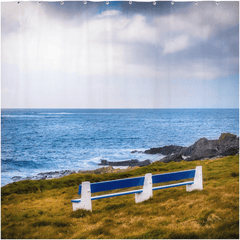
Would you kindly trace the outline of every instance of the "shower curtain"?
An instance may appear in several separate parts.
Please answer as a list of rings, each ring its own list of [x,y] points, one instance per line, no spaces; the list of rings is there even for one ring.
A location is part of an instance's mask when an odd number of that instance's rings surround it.
[[[2,239],[122,239],[182,239],[196,238],[239,239],[239,234],[239,47],[239,1],[192,1],[186,2],[164,1],[56,1],[6,1],[1,1],[1,233]],[[112,181],[108,186],[119,183],[116,179],[135,178],[134,182],[142,182],[144,175],[177,172],[179,177],[186,170],[194,169],[202,165],[203,191],[186,192],[185,186],[154,191],[153,198],[141,203],[134,203],[134,194],[92,201],[93,212],[80,209],[73,211],[71,200],[82,198],[78,194],[79,184],[88,181],[93,182]],[[91,189],[87,189],[87,195],[91,197]],[[145,186],[151,186],[151,178]],[[134,188],[126,189],[118,191],[130,191]]]
[[[119,1],[100,2],[84,1],[64,1],[60,2],[34,1],[2,2],[1,10],[2,18],[2,48],[1,52],[2,66],[2,108],[206,108],[219,108],[238,107],[238,2],[173,2],[167,1],[145,2]]]

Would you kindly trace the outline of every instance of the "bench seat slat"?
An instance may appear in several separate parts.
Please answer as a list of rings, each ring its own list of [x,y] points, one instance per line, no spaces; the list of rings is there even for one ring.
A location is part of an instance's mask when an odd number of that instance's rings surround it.
[[[124,192],[122,192],[110,194],[97,196],[91,197],[91,200],[95,200],[105,198],[114,197],[123,195],[127,195],[136,193],[140,193],[144,191],[141,189],[137,190],[130,191]],[[71,200],[71,202],[75,202],[77,203],[81,202],[81,199],[73,199],[75,200]]]
[[[185,185],[189,185],[194,184],[194,181],[187,181],[189,182],[184,182],[173,184],[165,185],[151,188],[153,189],[151,190],[156,190],[168,188],[181,186]]]
[[[153,175],[152,178],[153,184],[158,183],[164,182],[175,181],[183,179],[192,178],[195,176],[195,169],[193,170],[180,171],[178,172],[168,173]]]

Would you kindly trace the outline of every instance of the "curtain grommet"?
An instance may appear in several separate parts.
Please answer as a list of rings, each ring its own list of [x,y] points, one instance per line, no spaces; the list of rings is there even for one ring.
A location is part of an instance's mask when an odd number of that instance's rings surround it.
[[[156,5],[156,2],[154,0],[153,5]]]
[[[64,5],[64,2],[62,1],[59,3],[62,5]]]
[[[199,2],[195,1],[194,4],[197,5],[198,3]]]
[[[87,4],[87,1],[85,1],[82,3]]]
[[[171,4],[174,5],[174,1],[172,1]]]
[[[109,2],[107,0],[106,5],[109,5]]]
[[[17,4],[20,4],[20,1],[18,1]]]
[[[132,1],[129,1],[129,4],[132,4]]]
[[[219,2],[217,0],[216,5],[219,5]]]

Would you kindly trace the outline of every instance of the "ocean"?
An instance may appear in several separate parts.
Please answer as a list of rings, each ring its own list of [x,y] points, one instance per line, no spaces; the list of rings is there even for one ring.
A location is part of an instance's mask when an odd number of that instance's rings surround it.
[[[11,178],[14,176],[26,177],[35,175],[42,172],[65,170],[87,170],[99,168],[98,164],[100,163],[102,159],[113,161],[136,159],[142,160],[149,159],[153,161],[161,159],[163,155],[147,155],[143,153],[130,153],[134,150],[138,150],[143,151],[150,148],[171,145],[189,146],[200,138],[205,137],[209,139],[217,139],[224,132],[229,132],[233,134],[239,135],[239,109],[1,109],[1,185],[3,186],[13,181]]]

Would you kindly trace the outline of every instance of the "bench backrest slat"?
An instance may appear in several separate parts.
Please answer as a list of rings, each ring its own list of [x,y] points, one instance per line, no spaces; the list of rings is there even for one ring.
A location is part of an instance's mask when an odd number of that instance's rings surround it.
[[[142,186],[144,183],[144,178],[146,177],[142,176],[144,177],[129,178],[103,182],[91,183],[91,193],[113,190],[117,189],[134,187],[137,186]],[[152,175],[152,183],[159,183],[164,182],[175,181],[189,178],[193,178],[195,175],[195,169],[193,170],[182,171],[170,173]],[[81,190],[82,186],[80,184],[78,194],[81,195]]]
[[[169,173],[154,175],[152,177],[153,184],[155,183],[159,183],[171,181],[175,181],[189,178],[193,178],[195,175],[195,169],[193,170],[181,171],[177,172]]]
[[[93,183],[91,183],[91,193],[94,193],[104,191],[113,190],[117,189],[133,187],[138,186],[142,186],[144,183],[144,177],[145,179],[144,175],[143,177],[130,178],[117,180],[101,182]],[[81,185],[79,185],[79,189],[78,194],[81,195]]]

